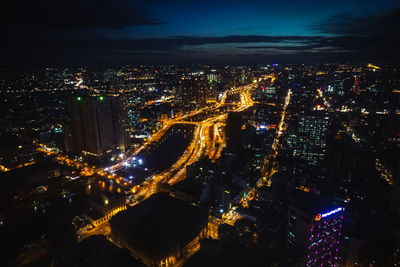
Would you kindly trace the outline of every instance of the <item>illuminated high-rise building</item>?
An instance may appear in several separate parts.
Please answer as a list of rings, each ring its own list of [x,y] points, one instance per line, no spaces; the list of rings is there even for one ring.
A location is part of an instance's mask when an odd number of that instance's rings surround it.
[[[211,83],[220,81],[219,80],[219,75],[217,73],[213,72],[214,73],[207,74],[207,80]]]
[[[217,83],[213,82],[210,83],[209,82],[205,88],[206,98],[207,103],[208,102],[215,102],[217,99]]]
[[[305,266],[333,266],[340,260],[342,231],[342,227],[344,208],[336,203],[319,198],[316,196],[307,194],[298,200],[295,204],[290,207],[288,220],[287,235],[289,245],[302,255],[306,255],[305,262]]]
[[[74,98],[71,105],[71,133],[73,145],[73,150],[78,154],[101,161],[107,157],[125,151],[127,142],[126,131],[124,130],[125,124],[125,115],[121,97],[106,96],[88,97],[79,97]]]
[[[246,80],[246,74],[244,69],[242,69],[240,80],[240,82],[244,84]]]
[[[355,94],[359,94],[359,76],[357,75],[355,76],[354,87],[354,92]]]
[[[186,78],[181,81],[181,95],[183,104],[187,107],[194,105],[197,107],[201,107],[202,106],[206,103],[207,97],[208,85],[206,80],[201,76],[195,76],[197,77]]]
[[[291,129],[286,141],[287,146],[291,151],[293,157],[306,160],[311,165],[317,166],[324,160],[326,152],[326,141],[330,118],[328,112],[319,111],[305,114],[300,114],[296,126]]]

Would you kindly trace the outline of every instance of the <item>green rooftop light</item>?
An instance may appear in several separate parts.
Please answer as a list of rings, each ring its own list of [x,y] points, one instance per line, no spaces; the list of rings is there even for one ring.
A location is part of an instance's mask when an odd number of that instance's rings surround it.
[[[80,101],[83,99],[81,97],[77,97],[77,100]]]
[[[104,99],[103,95],[102,97],[101,95],[99,98],[100,101],[103,101]]]

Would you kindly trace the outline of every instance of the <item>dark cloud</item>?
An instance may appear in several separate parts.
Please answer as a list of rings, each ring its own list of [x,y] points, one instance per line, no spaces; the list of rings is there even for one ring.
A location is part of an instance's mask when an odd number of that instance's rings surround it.
[[[366,61],[371,60],[400,61],[400,54],[398,48],[400,45],[400,36],[399,32],[400,18],[400,8],[396,8],[378,14],[359,16],[355,16],[354,14],[342,13],[332,17],[326,21],[314,26],[313,29],[324,35],[328,34],[332,37],[327,37],[318,44],[322,47],[337,47],[339,50],[347,52],[348,57],[354,59],[354,58]]]
[[[289,50],[300,50],[298,51],[304,50],[315,49],[322,48],[322,47],[315,45],[313,45],[309,44],[311,45],[293,46],[295,45],[291,46],[239,46],[238,48],[242,49],[251,50],[267,50],[272,49],[284,51]]]
[[[2,51],[3,62],[13,62],[27,64],[68,64],[130,64],[165,63],[169,64],[184,63],[213,63],[223,58],[223,63],[298,62],[354,60],[358,61],[381,60],[399,60],[398,47],[384,38],[377,38],[373,36],[331,36],[327,37],[319,36],[260,36],[250,35],[242,36],[204,37],[184,36],[165,38],[137,39],[133,40],[119,39],[60,39],[28,41],[14,40],[4,40],[9,48]]]
[[[400,14],[400,8],[396,8],[377,15],[357,16],[353,14],[345,13],[338,14],[323,22],[313,27],[316,30],[322,33],[358,36],[390,36],[397,37],[399,36]]]
[[[238,36],[208,37],[182,36],[167,38],[126,39],[64,39],[38,40],[31,40],[27,43],[21,40],[10,39],[10,46],[15,47],[21,46],[21,49],[25,47],[36,48],[46,50],[58,49],[75,50],[73,51],[82,50],[118,50],[141,51],[174,51],[182,49],[186,47],[190,50],[197,46],[207,45],[232,44],[237,44],[239,49],[244,44],[253,43],[271,43],[289,45],[294,49],[299,45],[307,45],[310,47],[319,47],[328,42],[324,37],[292,36],[263,36],[249,35],[247,36]]]
[[[273,36],[251,35],[230,35],[232,36],[212,37],[184,36],[176,36],[169,38],[156,38],[150,39],[128,40],[123,40],[130,42],[134,47],[138,48],[142,47],[151,49],[153,47],[157,47],[161,49],[169,49],[184,46],[192,46],[210,44],[224,44],[231,43],[235,44],[246,43],[264,43],[268,42],[277,43],[285,43],[289,42],[308,43],[314,41],[319,41],[325,37],[292,36]]]
[[[21,0],[7,1],[7,4],[2,5],[0,13],[0,24],[8,26],[17,26],[35,27],[49,29],[82,29],[98,27],[115,28],[138,25],[147,25],[162,24],[156,19],[151,18],[146,12],[141,11],[136,8],[133,0]]]

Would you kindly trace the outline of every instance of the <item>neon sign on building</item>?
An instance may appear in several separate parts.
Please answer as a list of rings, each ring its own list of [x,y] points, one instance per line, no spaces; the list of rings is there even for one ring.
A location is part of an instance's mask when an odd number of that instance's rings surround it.
[[[323,214],[317,214],[315,218],[316,221],[318,221],[322,218],[324,218],[336,213],[341,211],[345,209],[341,207],[338,208]]]

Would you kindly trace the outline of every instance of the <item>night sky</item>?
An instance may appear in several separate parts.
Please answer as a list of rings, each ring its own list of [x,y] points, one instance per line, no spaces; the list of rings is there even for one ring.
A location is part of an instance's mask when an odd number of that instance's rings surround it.
[[[1,51],[2,63],[15,65],[126,64],[148,64],[159,63],[163,64],[212,63],[282,63],[350,61],[395,61],[400,59],[399,47],[400,43],[400,1],[353,0],[321,1],[302,0],[294,1],[257,1],[253,0],[239,1],[179,1],[175,0],[153,1],[105,0],[35,0],[21,0],[2,7],[0,13],[3,47]]]

